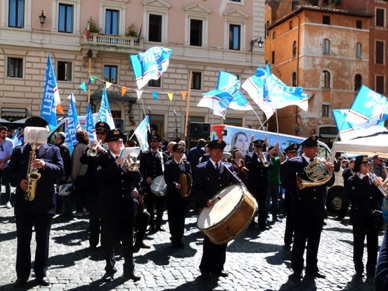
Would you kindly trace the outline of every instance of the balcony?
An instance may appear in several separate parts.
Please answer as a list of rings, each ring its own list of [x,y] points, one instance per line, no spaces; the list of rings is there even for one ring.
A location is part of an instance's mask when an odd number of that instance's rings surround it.
[[[100,51],[116,52],[129,53],[127,52],[133,53],[137,53],[143,50],[143,40],[142,36],[139,40],[139,44],[137,41],[137,37],[126,36],[108,35],[101,34],[97,33],[90,33],[89,38],[85,33],[83,36],[82,49],[90,49]]]

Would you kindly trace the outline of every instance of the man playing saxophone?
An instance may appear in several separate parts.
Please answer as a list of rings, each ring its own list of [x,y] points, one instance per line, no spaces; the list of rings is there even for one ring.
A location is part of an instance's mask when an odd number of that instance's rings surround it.
[[[35,140],[34,141],[14,148],[7,170],[12,187],[16,187],[15,203],[16,229],[17,243],[16,266],[17,279],[14,285],[17,288],[21,287],[27,283],[31,272],[31,260],[30,245],[33,229],[35,230],[36,247],[34,267],[35,275],[35,285],[49,286],[50,282],[46,274],[48,262],[50,230],[53,216],[56,212],[56,202],[54,184],[55,179],[60,178],[64,173],[64,167],[62,158],[58,147],[47,144],[47,122],[43,119],[39,117],[31,117],[25,121],[25,141]],[[32,172],[36,172],[41,175],[34,183],[33,189],[28,191],[29,182],[27,178]],[[33,147],[35,147],[35,152],[31,152]]]
[[[317,163],[316,159],[318,152],[318,137],[314,135],[304,140],[301,144],[303,153],[300,157],[296,157],[289,160],[282,184],[288,193],[292,193],[293,201],[294,237],[291,260],[291,265],[295,275],[298,279],[302,277],[303,265],[303,256],[305,247],[307,242],[306,270],[306,274],[316,278],[325,278],[325,275],[319,272],[317,264],[317,257],[323,223],[325,214],[326,192],[326,187],[333,185],[334,181],[334,174],[333,176],[334,164],[327,162]],[[315,165],[311,163],[316,163],[318,167],[322,167],[322,173],[329,173],[324,177],[320,177],[320,182],[312,181],[309,174],[309,164]],[[297,181],[300,179],[304,181],[303,185]],[[318,171],[314,169],[314,175]]]

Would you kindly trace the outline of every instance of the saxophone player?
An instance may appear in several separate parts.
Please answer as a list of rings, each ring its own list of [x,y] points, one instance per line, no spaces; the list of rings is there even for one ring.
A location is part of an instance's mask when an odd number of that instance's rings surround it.
[[[317,259],[318,251],[325,213],[326,191],[326,187],[334,184],[334,177],[333,172],[335,166],[331,163],[327,162],[325,166],[331,174],[324,183],[312,183],[311,187],[307,187],[302,189],[297,187],[297,176],[305,180],[311,181],[306,171],[307,167],[314,159],[318,154],[318,137],[314,135],[301,142],[303,155],[293,158],[289,160],[287,166],[282,183],[287,192],[291,194],[293,201],[294,238],[291,259],[291,264],[295,277],[299,280],[302,276],[304,250],[307,242],[306,270],[305,268],[306,275],[316,278],[325,278],[325,275],[320,272],[317,265]]]
[[[48,263],[49,245],[49,241],[52,219],[56,211],[56,202],[54,185],[54,181],[64,175],[64,167],[62,158],[58,147],[47,144],[47,122],[43,119],[39,117],[29,117],[25,123],[25,141],[33,140],[37,141],[33,144],[27,143],[21,146],[15,147],[7,170],[12,186],[16,187],[15,206],[17,247],[16,262],[17,281],[13,284],[15,288],[19,288],[25,285],[29,278],[31,271],[31,260],[30,245],[33,227],[35,231],[36,248],[34,268],[35,274],[35,285],[49,286],[50,282],[46,274]],[[29,193],[29,197],[25,197],[28,190],[29,181],[25,178],[29,175],[29,171],[36,171],[40,174],[40,178],[35,182],[36,187],[34,193]],[[36,140],[34,134],[42,138]],[[32,151],[32,147],[36,147],[35,152]],[[27,129],[34,129],[30,131]]]
[[[173,156],[172,160],[167,161],[165,165],[164,177],[167,184],[166,202],[168,213],[168,220],[171,237],[170,238],[173,247],[184,247],[182,240],[184,234],[185,218],[190,196],[182,197],[180,192],[184,187],[183,183],[189,183],[192,181],[180,181],[180,174],[183,173],[191,177],[192,174],[191,165],[188,161],[184,161],[182,158],[185,150],[182,144],[177,143],[172,146]]]

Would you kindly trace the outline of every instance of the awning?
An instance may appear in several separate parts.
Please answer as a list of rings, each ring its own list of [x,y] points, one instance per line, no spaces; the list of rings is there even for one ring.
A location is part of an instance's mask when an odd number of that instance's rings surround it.
[[[23,108],[1,108],[1,117],[18,117],[22,118],[26,117],[26,115],[27,109]]]
[[[120,92],[114,91],[107,91],[107,96],[109,101],[127,101],[131,103],[136,103],[137,101],[137,97],[136,97],[129,95],[126,93],[122,96]],[[102,90],[99,91],[94,93],[90,96],[91,100],[95,100],[100,101],[102,96]]]
[[[334,139],[337,137],[337,134],[321,134],[319,135],[321,138]]]

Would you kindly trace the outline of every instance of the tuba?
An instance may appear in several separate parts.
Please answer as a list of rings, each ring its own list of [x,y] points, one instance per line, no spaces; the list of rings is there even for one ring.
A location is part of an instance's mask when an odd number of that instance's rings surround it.
[[[32,164],[34,161],[36,157],[36,148],[35,144],[31,144],[32,149],[29,156],[29,160],[27,174],[28,186],[26,191],[25,198],[27,201],[31,201],[35,200],[37,183],[41,176],[40,172],[39,174],[37,170],[38,169],[33,169]]]
[[[181,184],[181,186],[180,193],[181,197],[186,198],[190,196],[191,192],[192,184],[192,180],[190,174],[186,173],[180,173],[179,178],[179,184]]]
[[[308,181],[304,180],[298,176],[298,173],[296,173],[297,183],[297,187],[299,190],[303,190],[305,188],[324,185],[326,183],[330,180],[332,176],[332,172],[327,169],[326,164],[326,163],[319,158],[315,158],[313,162],[312,162],[307,166],[304,169],[305,172],[310,181]]]

